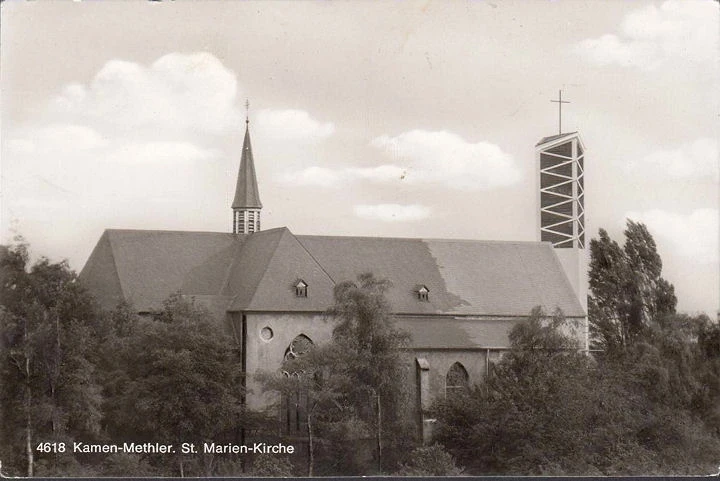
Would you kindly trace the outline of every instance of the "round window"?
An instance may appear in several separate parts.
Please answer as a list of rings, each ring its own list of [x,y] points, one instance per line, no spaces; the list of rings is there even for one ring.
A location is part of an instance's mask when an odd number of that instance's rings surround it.
[[[271,328],[266,326],[267,327],[262,328],[260,335],[263,340],[265,341],[269,341],[273,338],[274,334],[272,329]]]

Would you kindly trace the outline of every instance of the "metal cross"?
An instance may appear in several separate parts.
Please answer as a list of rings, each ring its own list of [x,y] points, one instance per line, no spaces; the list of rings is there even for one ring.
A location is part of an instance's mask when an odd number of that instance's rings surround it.
[[[246,124],[249,124],[249,105],[250,107],[249,99],[246,99],[245,105],[246,109]]]
[[[551,102],[560,104],[559,105],[559,134],[562,134],[562,104],[565,103],[571,103],[568,101],[563,101],[562,98],[562,90],[559,90],[559,99],[557,100],[551,100]]]

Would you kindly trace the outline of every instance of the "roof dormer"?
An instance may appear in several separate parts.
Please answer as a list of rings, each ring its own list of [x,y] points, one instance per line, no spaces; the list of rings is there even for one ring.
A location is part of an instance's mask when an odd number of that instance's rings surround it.
[[[308,285],[304,280],[300,279],[299,279],[295,282],[294,286],[295,292],[296,297],[307,297],[307,293]]]
[[[423,285],[418,285],[415,289],[416,294],[418,298],[418,300],[426,302],[430,301],[429,300],[429,289],[427,286]]]

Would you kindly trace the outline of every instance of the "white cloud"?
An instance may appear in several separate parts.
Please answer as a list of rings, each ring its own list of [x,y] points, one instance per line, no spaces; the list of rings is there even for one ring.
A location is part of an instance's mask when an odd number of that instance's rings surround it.
[[[322,167],[313,166],[296,172],[292,172],[281,174],[277,179],[282,183],[290,185],[329,187],[338,187],[343,177],[341,172],[335,170]]]
[[[629,171],[645,176],[690,180],[707,180],[716,182],[720,180],[719,157],[717,140],[702,138],[691,142],[685,143],[674,149],[656,151],[644,157],[628,163],[627,167]]]
[[[377,137],[371,141],[371,146],[390,154],[395,162],[374,167],[347,167],[331,168],[315,166],[292,172],[282,174],[278,179],[283,183],[297,185],[310,185],[326,187],[338,187],[343,184],[359,181],[369,181],[374,183],[405,182],[409,184],[442,184],[451,188],[463,190],[484,190],[512,185],[520,179],[520,171],[512,157],[504,152],[496,145],[484,142],[470,143],[455,134],[443,131],[435,132],[413,130],[394,137],[385,136]]]
[[[625,217],[644,223],[654,237],[659,246],[664,246],[692,263],[716,265],[718,261],[720,246],[718,240],[720,226],[718,209],[709,209],[698,209],[687,215],[678,214],[656,209],[642,212],[628,212]]]
[[[375,205],[356,205],[354,209],[355,215],[361,218],[372,220],[379,220],[385,222],[408,222],[421,220],[427,218],[430,214],[430,209],[424,206],[415,204],[411,205],[387,204],[377,204]]]
[[[314,142],[328,137],[335,132],[335,127],[332,122],[322,123],[312,118],[307,111],[290,109],[286,110],[269,110],[265,109],[258,112],[256,120],[257,129],[260,135],[271,139],[291,141],[305,141]]]
[[[176,164],[180,162],[186,163],[209,160],[215,158],[220,155],[218,151],[207,149],[203,149],[191,143],[187,142],[153,141],[152,142],[132,143],[123,144],[107,155],[104,161],[125,164],[133,164],[146,165],[152,163],[165,163]]]
[[[371,178],[378,179],[384,176],[388,178],[402,178],[405,182],[418,184],[429,183],[443,184],[448,187],[465,190],[483,190],[512,185],[520,180],[520,171],[512,157],[504,152],[496,145],[485,142],[470,143],[454,133],[443,131],[432,131],[414,130],[393,137],[381,136],[372,140],[371,145],[393,156],[398,165],[386,166],[372,172]]]
[[[400,167],[393,165],[383,165],[371,168],[350,168],[346,170],[347,175],[352,178],[363,179],[379,182],[385,182],[393,180],[403,180],[407,173],[405,170]]]
[[[17,136],[10,141],[8,146],[11,153],[23,155],[30,154],[52,154],[68,152],[86,151],[101,148],[107,145],[107,139],[92,128],[83,125],[55,123],[29,131],[19,132]]]
[[[717,55],[718,47],[718,10],[715,2],[699,0],[668,0],[659,5],[650,5],[636,10],[626,15],[617,34],[607,34],[597,38],[585,39],[574,46],[574,51],[589,61],[598,65],[610,65],[633,66],[644,69],[652,70],[668,62],[686,61],[704,68],[718,65]]]
[[[143,205],[155,198],[175,199],[176,203],[188,199],[218,168],[222,152],[204,145],[218,142],[206,136],[240,129],[242,119],[235,107],[237,84],[235,76],[210,54],[202,53],[189,55],[174,53],[162,57],[149,66],[117,60],[106,63],[87,85],[74,84],[66,86],[60,95],[52,101],[39,122],[16,128],[7,134],[10,140],[3,145],[3,215],[45,225],[42,221],[49,204],[58,205],[61,198],[66,212],[75,213],[76,218],[64,223],[70,225],[93,218],[102,219],[103,226],[116,219],[128,205]],[[152,215],[152,210],[143,214]]]
[[[278,178],[279,182],[290,185],[313,186],[339,188],[344,184],[359,180],[367,180],[378,183],[383,183],[404,178],[405,172],[402,168],[391,165],[384,165],[372,168],[329,168],[316,166],[312,166],[301,170],[281,174]]]
[[[625,42],[617,36],[613,34],[606,34],[598,38],[584,40],[575,47],[574,51],[583,56],[591,62],[602,66],[614,64],[618,64],[624,66],[641,66],[647,68],[653,68],[658,66],[658,59],[656,55],[654,43],[644,41],[640,42],[636,41]]]
[[[171,53],[160,58],[148,67],[136,63],[119,60],[113,60],[106,63],[88,85],[72,84],[65,87],[62,93],[53,103],[53,112],[58,116],[130,129],[157,129],[161,131],[198,131],[212,133],[219,133],[240,128],[240,116],[236,109],[237,82],[234,73],[224,67],[218,59],[209,53],[197,53],[191,54]]]

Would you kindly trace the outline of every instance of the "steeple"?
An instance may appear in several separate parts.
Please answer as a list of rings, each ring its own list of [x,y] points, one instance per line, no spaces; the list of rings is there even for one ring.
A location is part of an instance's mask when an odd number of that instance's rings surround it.
[[[246,130],[243,143],[242,152],[234,199],[232,204],[233,216],[233,233],[238,234],[245,234],[260,231],[260,212],[262,205],[259,195],[249,131],[249,117],[246,115]],[[246,101],[246,108],[249,108],[249,103]]]

